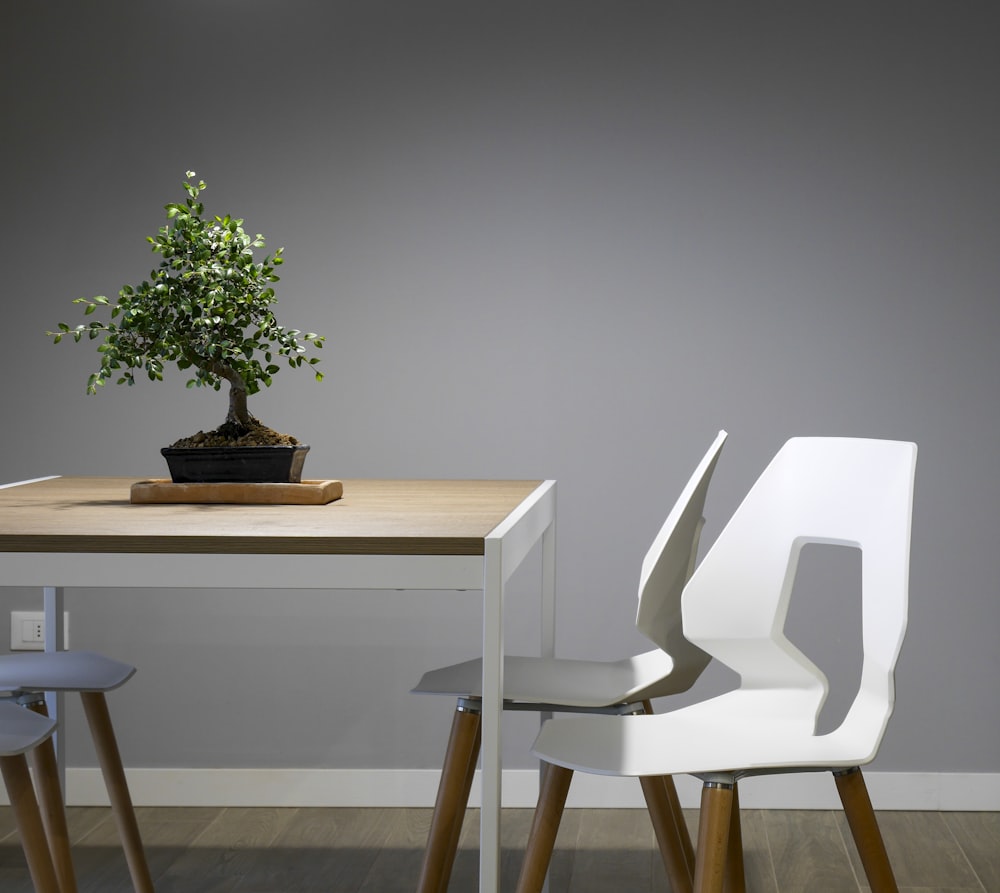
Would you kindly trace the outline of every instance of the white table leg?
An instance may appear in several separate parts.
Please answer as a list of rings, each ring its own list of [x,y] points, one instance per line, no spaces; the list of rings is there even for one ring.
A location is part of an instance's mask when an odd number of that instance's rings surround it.
[[[483,596],[483,639],[481,784],[480,893],[494,893],[500,889],[500,831],[502,792],[501,732],[503,705],[504,613],[505,584],[509,576],[540,538],[542,546],[541,652],[550,655],[554,653],[555,629],[555,495],[554,482],[545,482],[530,505],[495,530],[485,541]]]
[[[540,653],[542,657],[554,657],[555,633],[555,598],[556,588],[555,521],[543,533],[542,544],[542,579],[540,628],[541,632]],[[539,712],[539,726],[552,717],[552,713],[548,711]],[[541,893],[549,893],[549,877],[547,873]],[[541,763],[539,763],[539,784],[541,779]]]
[[[544,657],[554,657],[555,631],[555,602],[556,582],[555,523],[553,522],[545,531],[542,538],[542,577],[540,629],[541,633],[540,654]]]
[[[64,636],[64,591],[62,587],[43,587],[43,598],[45,649],[48,652],[63,650]],[[63,692],[46,692],[46,705],[50,717],[57,720],[58,726],[52,740],[54,745],[61,788],[65,798],[66,786],[65,771],[64,698]]]
[[[504,584],[502,539],[487,540],[485,549],[483,599],[483,679],[481,773],[480,893],[492,893],[499,890],[501,775],[501,732],[503,673],[503,610]]]

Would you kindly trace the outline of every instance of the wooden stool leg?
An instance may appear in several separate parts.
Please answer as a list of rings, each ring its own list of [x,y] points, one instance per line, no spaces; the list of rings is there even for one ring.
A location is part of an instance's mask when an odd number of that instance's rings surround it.
[[[548,871],[561,818],[574,771],[563,767],[544,763],[538,802],[529,835],[516,891],[520,893],[541,893]]]
[[[26,757],[21,754],[0,757],[0,769],[8,794],[22,846],[36,893],[61,893],[50,855],[40,812],[32,785]]]
[[[439,785],[426,847],[417,887],[418,893],[442,893],[447,887],[455,857],[478,754],[481,731],[481,718],[478,712],[459,707],[455,712]]]
[[[154,887],[146,859],[117,743],[112,726],[105,696],[102,692],[81,692],[83,705],[103,775],[134,888],[137,893],[154,893]]]
[[[733,785],[706,781],[702,790],[694,890],[698,893],[723,893],[726,872],[727,854],[731,828],[731,814],[733,798]]]
[[[692,893],[692,866],[689,865],[675,816],[668,798],[664,776],[651,776],[639,778],[654,828],[672,893]]]
[[[728,841],[724,887],[725,893],[746,893],[745,871],[738,790],[738,786],[734,784],[731,812],[729,837]]]
[[[63,794],[61,789],[54,745],[50,736],[27,755],[34,773],[38,803],[52,861],[61,893],[77,893],[77,884],[72,860]],[[48,713],[44,698],[30,704],[26,707],[46,717]]]
[[[871,889],[873,893],[898,893],[897,886],[860,768],[855,768],[842,772],[833,772],[849,826]]]

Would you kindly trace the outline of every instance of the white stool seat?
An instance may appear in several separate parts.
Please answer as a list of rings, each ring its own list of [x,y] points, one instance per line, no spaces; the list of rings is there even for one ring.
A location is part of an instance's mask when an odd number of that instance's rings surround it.
[[[48,738],[55,731],[56,721],[25,709],[11,701],[0,701],[0,756],[12,756],[26,753]]]
[[[96,653],[85,651],[21,653],[0,656],[0,691],[111,691],[124,684],[136,671],[133,666]]]

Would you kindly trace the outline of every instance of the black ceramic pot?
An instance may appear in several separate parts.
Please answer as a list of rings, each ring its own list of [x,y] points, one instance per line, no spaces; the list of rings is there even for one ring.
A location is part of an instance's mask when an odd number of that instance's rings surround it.
[[[264,482],[301,483],[302,468],[309,445],[293,445],[214,447],[166,447],[161,449],[174,483],[219,483],[226,482],[259,483]]]

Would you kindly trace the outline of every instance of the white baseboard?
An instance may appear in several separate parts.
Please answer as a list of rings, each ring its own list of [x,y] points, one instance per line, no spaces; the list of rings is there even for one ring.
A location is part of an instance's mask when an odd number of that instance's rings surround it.
[[[160,769],[128,769],[128,780],[135,805],[158,806],[231,806],[428,807],[433,805],[439,774],[437,770],[243,769]],[[972,811],[1000,811],[1000,773],[903,773],[869,772],[865,776],[874,807],[885,810]],[[791,809],[837,809],[841,805],[829,772],[752,778],[741,783],[740,800],[744,808]],[[567,804],[570,808],[645,808],[636,779],[610,778],[576,773]],[[102,805],[108,803],[100,771],[95,768],[70,768],[67,773],[67,802],[71,805]],[[537,793],[537,773],[531,770],[505,770],[503,776],[504,807],[534,807]],[[692,777],[679,777],[676,782],[682,805],[697,808],[701,784]],[[478,806],[478,777],[470,805]]]

